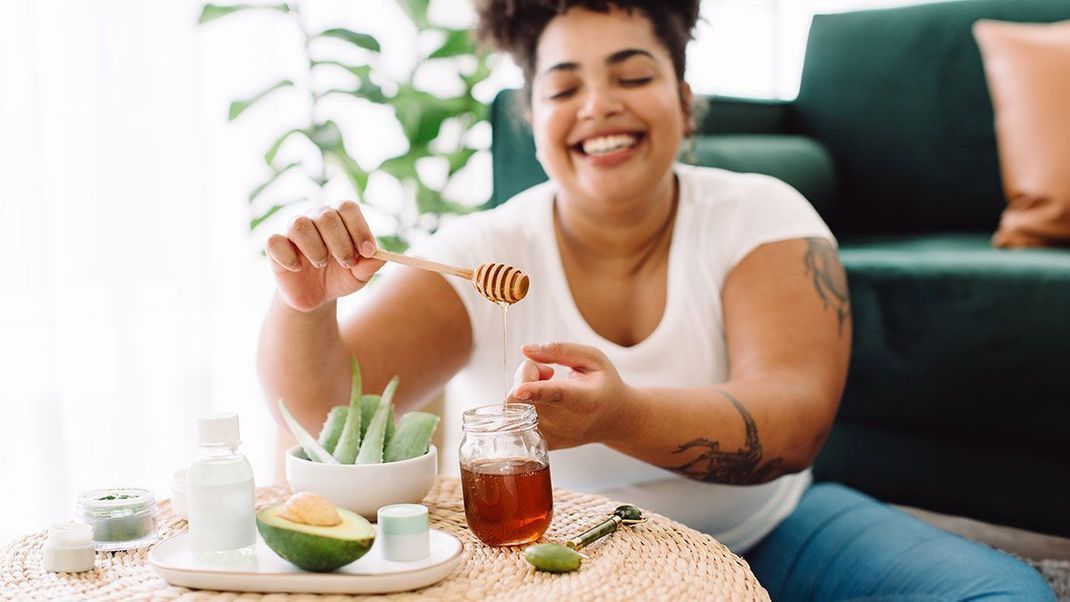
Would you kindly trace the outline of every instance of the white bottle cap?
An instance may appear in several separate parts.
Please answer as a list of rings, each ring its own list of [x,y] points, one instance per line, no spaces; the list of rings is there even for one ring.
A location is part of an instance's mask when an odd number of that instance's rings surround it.
[[[239,443],[239,436],[238,415],[233,412],[212,412],[198,417],[198,440],[201,445],[224,444],[235,445]]]

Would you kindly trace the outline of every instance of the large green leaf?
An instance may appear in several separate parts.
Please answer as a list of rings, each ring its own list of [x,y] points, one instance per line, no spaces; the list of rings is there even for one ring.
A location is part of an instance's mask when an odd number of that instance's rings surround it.
[[[465,147],[446,155],[449,165],[449,176],[451,176],[465,167],[469,161],[478,151],[475,149]]]
[[[294,83],[290,80],[281,80],[266,89],[247,99],[241,100],[236,100],[231,102],[228,113],[228,120],[233,121],[252,105],[276,90],[287,87],[292,87]]]
[[[470,31],[465,29],[441,29],[446,35],[442,45],[428,56],[429,59],[445,58],[471,54],[474,50],[474,45]]]
[[[424,214],[464,214],[472,212],[472,208],[462,204],[446,199],[441,192],[432,189],[421,182],[417,182],[417,187],[416,202],[419,213]]]
[[[398,253],[402,253],[408,249],[408,243],[398,236],[394,235],[382,235],[376,237],[378,242],[379,247],[388,251]]]
[[[337,61],[328,60],[326,61],[312,61],[312,67],[323,66],[334,66],[344,69],[362,80],[366,79],[370,76],[371,70],[371,66],[366,64],[364,65],[351,65]]]
[[[228,15],[240,11],[250,9],[270,9],[286,13],[290,12],[289,6],[285,4],[265,5],[238,4],[236,5],[220,5],[208,3],[204,5],[198,20],[198,24],[202,24]]]
[[[383,104],[387,102],[388,98],[384,93],[381,87],[371,80],[371,67],[367,65],[360,67],[352,67],[344,66],[353,74],[360,78],[360,82],[357,88],[349,89],[332,89],[324,94],[344,94],[353,96],[364,99],[377,104]]]
[[[306,132],[311,141],[324,152],[337,151],[340,149],[344,150],[344,144],[342,134],[336,123],[331,120],[314,125],[311,131]]]
[[[249,193],[248,200],[251,203],[267,188],[272,184],[284,173],[302,164],[299,162],[293,162],[280,169],[274,170],[271,176],[265,181],[256,187]]]
[[[437,211],[440,198],[440,194],[436,191],[419,182],[417,187],[416,202],[418,211],[422,214],[427,213],[436,213]]]
[[[431,154],[425,145],[412,146],[404,153],[384,160],[377,170],[385,172],[399,180],[403,180],[416,177],[417,176],[416,163],[421,158],[430,156]]]
[[[429,24],[428,17],[428,11],[430,0],[397,0],[398,4],[409,17],[419,30],[423,30],[427,28]]]
[[[386,104],[390,98],[384,94],[381,87],[375,84],[368,82],[363,82],[359,87],[352,89],[332,89],[323,93],[323,96],[337,94],[354,97],[366,100],[376,104]]]
[[[469,125],[474,125],[482,121],[486,121],[489,117],[490,108],[488,104],[479,101],[469,96],[466,100],[466,105],[468,112],[472,119]]]
[[[492,74],[492,67],[487,55],[482,54],[477,56],[477,65],[475,70],[470,74],[461,74],[460,77],[464,82],[469,93],[476,85],[485,80]]]
[[[266,162],[269,166],[273,164],[277,154],[285,141],[292,135],[296,133],[305,133],[303,129],[295,128],[285,132],[276,139],[269,148],[264,157]]]
[[[490,108],[488,104],[481,101],[473,96],[470,90],[462,96],[458,98],[465,108],[457,116],[462,127],[467,131],[479,123],[485,121],[489,118],[489,114]]]
[[[440,98],[429,93],[403,85],[394,96],[386,101],[393,106],[397,118],[406,137],[413,146],[425,145],[437,137],[443,122],[452,117],[458,116],[469,111],[465,97]]]
[[[381,48],[379,43],[375,38],[368,34],[356,32],[345,28],[331,28],[320,33],[315,37],[326,37],[340,39],[348,42],[363,49],[378,53]]]
[[[359,87],[351,92],[355,96],[362,98],[377,104],[383,104],[387,102],[388,98],[383,92],[381,87],[367,79],[363,79]]]
[[[332,152],[331,155],[337,159],[347,177],[357,193],[358,197],[363,198],[368,182],[369,174],[342,148]]]

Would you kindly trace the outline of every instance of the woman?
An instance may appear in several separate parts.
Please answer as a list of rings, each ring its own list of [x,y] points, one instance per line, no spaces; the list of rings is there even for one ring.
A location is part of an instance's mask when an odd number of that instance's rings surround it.
[[[890,593],[936,594],[916,572],[889,581],[871,546],[848,558],[830,552],[852,542],[818,518],[856,505],[873,510],[894,534],[906,522],[925,536],[941,533],[841,487],[810,487],[810,467],[833,422],[847,371],[851,334],[845,277],[829,230],[798,192],[773,178],[679,165],[674,161],[683,138],[692,132],[691,91],[683,81],[685,48],[698,15],[698,2],[498,1],[479,3],[482,32],[523,67],[537,154],[551,181],[522,193],[497,209],[457,220],[413,253],[462,267],[492,261],[516,265],[532,277],[531,293],[509,311],[509,365],[521,364],[511,398],[536,405],[542,432],[550,444],[553,484],[623,499],[710,533],[738,553],[748,553],[757,574],[776,599],[795,593],[822,598]],[[338,323],[335,299],[359,291],[382,263],[368,258],[376,245],[356,203],[344,202],[295,220],[286,234],[271,237],[267,247],[279,288],[262,333],[260,367],[268,399],[301,400],[295,413],[314,430],[328,408],[347,399],[350,354],[359,359],[368,388],[379,389],[393,373],[400,374],[399,410],[416,406],[454,377],[463,395],[446,408],[455,425],[463,408],[499,401],[507,393],[502,382],[501,314],[464,282],[417,270],[397,270],[376,287],[357,313]],[[1018,570],[1027,592],[1038,577],[1022,564],[950,536],[953,552],[1007,576]],[[445,467],[455,470],[458,432],[446,431]],[[872,574],[859,569],[858,558],[880,567]],[[978,584],[966,582],[954,593],[973,593]],[[817,574],[793,567],[821,567]]]

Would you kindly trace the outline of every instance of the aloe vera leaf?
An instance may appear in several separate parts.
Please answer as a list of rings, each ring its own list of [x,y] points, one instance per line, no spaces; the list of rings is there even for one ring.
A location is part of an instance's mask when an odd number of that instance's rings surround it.
[[[394,405],[391,400],[388,411],[388,417],[384,439],[384,454],[386,446],[392,438],[395,433],[395,422]]]
[[[425,454],[428,450],[431,438],[439,422],[439,417],[425,412],[408,412],[401,417],[394,435],[386,445],[384,453],[384,462],[390,462],[414,458]]]
[[[383,392],[378,406],[370,424],[356,460],[356,464],[363,464],[382,463],[383,457],[383,447],[385,438],[386,426],[389,416],[389,409],[400,379],[396,375],[387,385]]]
[[[359,365],[354,358],[352,362],[352,379],[349,410],[337,445],[333,453],[334,457],[342,464],[353,464],[360,448],[361,440],[361,424],[362,420],[361,401],[362,380]]]
[[[280,398],[279,405],[281,414],[289,429],[298,441],[306,455],[310,459],[314,461],[329,464],[338,464],[337,460],[320,445],[296,420],[289,411],[284,402]]]
[[[341,405],[334,407],[330,410],[319,435],[318,441],[328,452],[332,453],[335,449],[343,428],[349,408],[348,406]]]
[[[377,408],[378,408],[381,396],[373,394],[366,394],[361,397],[362,431],[362,438],[366,437],[366,433]]]

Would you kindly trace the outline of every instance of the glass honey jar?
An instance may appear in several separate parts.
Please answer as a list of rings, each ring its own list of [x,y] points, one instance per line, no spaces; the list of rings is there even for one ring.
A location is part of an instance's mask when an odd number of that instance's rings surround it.
[[[466,518],[470,530],[487,545],[496,546],[519,545],[536,541],[550,527],[553,511],[553,503],[547,444],[537,428],[539,417],[531,404],[509,403],[472,408],[463,414],[463,438],[459,449],[461,480]]]

